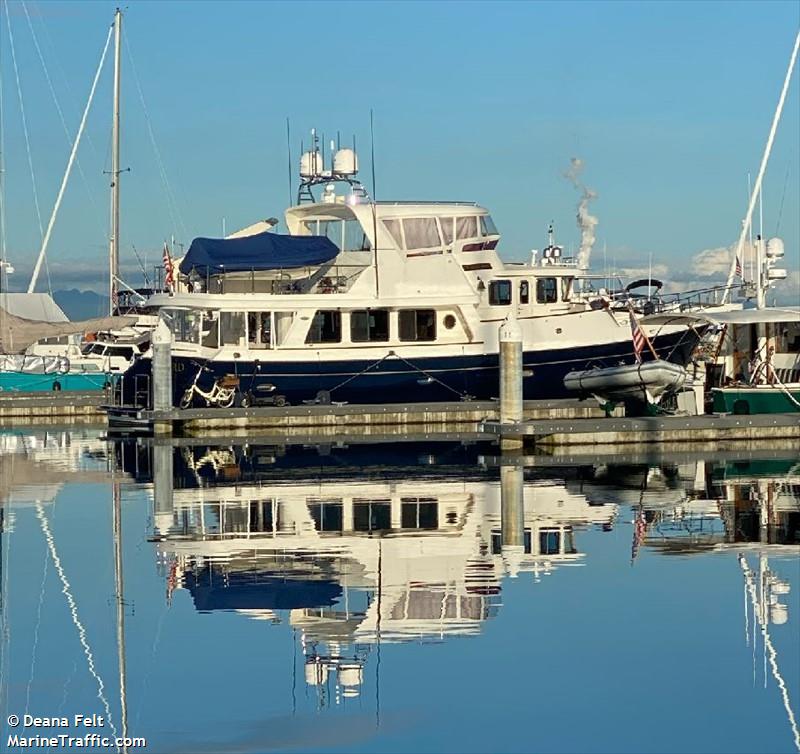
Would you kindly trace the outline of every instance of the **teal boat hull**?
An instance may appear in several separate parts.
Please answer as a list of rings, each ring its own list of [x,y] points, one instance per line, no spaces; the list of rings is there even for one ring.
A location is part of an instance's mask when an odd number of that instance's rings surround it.
[[[0,394],[65,390],[63,391],[102,391],[111,381],[111,377],[103,373],[83,373],[79,372],[60,374],[27,373],[17,372],[0,372]]]
[[[773,386],[750,387],[746,386],[734,386],[736,387],[712,388],[713,402],[713,409],[714,413],[753,414],[787,413],[800,412],[800,388],[794,387],[786,390]]]

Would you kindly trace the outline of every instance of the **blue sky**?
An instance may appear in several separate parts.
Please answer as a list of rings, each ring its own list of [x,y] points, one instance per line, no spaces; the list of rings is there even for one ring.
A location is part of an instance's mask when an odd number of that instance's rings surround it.
[[[378,198],[475,200],[489,208],[503,234],[503,256],[516,259],[543,245],[547,222],[554,219],[562,243],[576,245],[576,189],[562,176],[573,156],[585,161],[584,182],[599,194],[591,209],[599,219],[595,264],[602,266],[602,247],[619,268],[659,263],[671,277],[689,277],[694,254],[734,243],[745,210],[748,171],[755,176],[800,18],[800,5],[794,2],[686,3],[385,3],[131,2],[126,9],[125,29],[177,210],[170,213],[128,56],[124,53],[123,164],[132,170],[123,176],[123,253],[132,265],[132,244],[153,263],[163,240],[175,230],[181,240],[220,233],[223,216],[229,230],[283,211],[288,200],[285,118],[291,119],[293,159],[312,125],[330,137],[339,130],[348,142],[355,132],[368,178],[369,110],[374,107]],[[66,280],[93,275],[105,256],[111,80],[105,71],[80,155],[88,186],[74,173],[51,245],[51,266]],[[71,133],[75,132],[115,3],[28,3],[28,8]],[[44,223],[50,214],[69,150],[20,3],[9,3]],[[786,241],[788,267],[797,271],[800,240],[800,96],[795,72],[764,187],[766,235],[778,232]],[[5,23],[1,45],[5,108],[8,253],[19,269],[18,286],[39,239]]]

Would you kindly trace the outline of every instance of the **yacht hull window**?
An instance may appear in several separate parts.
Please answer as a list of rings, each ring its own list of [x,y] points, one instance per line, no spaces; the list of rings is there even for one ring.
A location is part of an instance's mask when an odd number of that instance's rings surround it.
[[[399,331],[399,337],[400,341],[430,342],[436,340],[436,314],[435,310],[403,310],[398,313]]]
[[[336,343],[341,342],[341,313],[337,310],[318,310],[312,320],[306,340],[306,344],[329,343]]]
[[[389,312],[385,309],[368,309],[366,310],[358,310],[350,312],[350,333],[352,342],[385,342],[389,340]]]

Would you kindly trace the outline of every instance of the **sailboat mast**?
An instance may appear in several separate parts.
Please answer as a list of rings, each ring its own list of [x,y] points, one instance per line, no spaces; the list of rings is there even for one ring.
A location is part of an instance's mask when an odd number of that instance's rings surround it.
[[[117,7],[114,18],[114,75],[113,98],[112,133],[112,164],[111,171],[112,175],[111,192],[111,227],[109,257],[109,279],[110,313],[113,314],[117,304],[117,291],[119,271],[120,197],[119,185],[120,175],[120,89],[121,53],[122,11]]]

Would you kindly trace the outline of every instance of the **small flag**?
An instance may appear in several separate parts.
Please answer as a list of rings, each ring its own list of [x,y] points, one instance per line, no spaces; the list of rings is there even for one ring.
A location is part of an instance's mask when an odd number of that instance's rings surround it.
[[[630,313],[630,320],[634,353],[635,358],[637,363],[641,363],[642,359],[641,354],[646,344],[646,337],[632,310]]]
[[[170,256],[168,247],[165,241],[163,253],[163,264],[165,271],[165,285],[171,292],[174,282],[174,272],[173,263]]]
[[[740,260],[738,256],[736,256],[735,263],[735,275],[741,279],[743,278],[742,272],[742,268]]]

